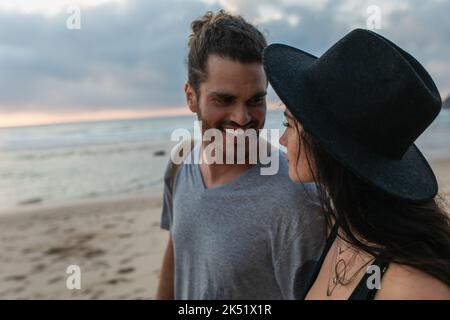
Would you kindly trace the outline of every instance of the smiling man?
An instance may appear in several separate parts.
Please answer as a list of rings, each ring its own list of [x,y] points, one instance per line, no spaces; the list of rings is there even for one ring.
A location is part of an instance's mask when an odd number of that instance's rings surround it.
[[[171,232],[163,262],[157,299],[293,299],[299,295],[304,287],[305,281],[323,246],[325,237],[324,222],[320,218],[319,209],[314,201],[315,190],[309,185],[295,185],[290,181],[285,155],[276,149],[279,160],[279,171],[274,175],[260,175],[261,163],[217,163],[209,164],[204,161],[181,164],[174,173],[173,163],[169,162],[165,175],[164,197],[161,227]],[[262,52],[266,44],[264,37],[257,29],[242,18],[220,11],[215,14],[209,12],[191,24],[192,32],[189,40],[188,69],[188,79],[185,89],[188,106],[196,114],[202,126],[202,133],[215,129],[223,133],[223,143],[227,138],[224,131],[230,130],[257,131],[263,128],[266,114],[266,99],[267,81],[262,64]],[[202,159],[209,141],[201,141],[193,150],[194,159]],[[254,151],[246,149],[246,159]],[[237,144],[231,144],[237,150]]]

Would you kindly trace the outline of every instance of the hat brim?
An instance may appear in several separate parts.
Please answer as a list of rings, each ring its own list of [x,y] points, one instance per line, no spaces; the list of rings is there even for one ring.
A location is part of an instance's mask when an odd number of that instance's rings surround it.
[[[346,168],[365,181],[397,198],[413,201],[428,201],[436,196],[438,188],[436,178],[426,159],[413,143],[400,160],[389,159],[383,156],[360,143],[348,130],[337,123],[315,103],[307,99],[307,95],[301,94],[307,90],[314,90],[317,94],[321,94],[320,88],[312,87],[307,80],[308,69],[313,65],[317,57],[298,49],[283,44],[272,44],[264,50],[264,67],[270,84],[286,107],[301,124],[306,131],[318,142],[320,146]]]

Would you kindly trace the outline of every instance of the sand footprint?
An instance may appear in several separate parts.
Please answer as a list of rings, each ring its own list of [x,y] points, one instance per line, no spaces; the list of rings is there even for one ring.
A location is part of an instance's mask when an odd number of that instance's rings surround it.
[[[4,279],[6,281],[22,281],[27,279],[27,275],[11,275],[13,276],[9,276]]]
[[[47,284],[52,284],[63,281],[64,279],[61,277],[54,277],[56,278],[49,279],[47,282]]]
[[[118,270],[118,274],[127,274],[135,271],[135,268],[133,267],[125,267],[127,268],[122,268]]]
[[[130,282],[130,280],[126,278],[122,278],[124,277],[120,278],[115,278],[105,281],[105,284],[111,285],[115,285],[121,283],[126,283]]]

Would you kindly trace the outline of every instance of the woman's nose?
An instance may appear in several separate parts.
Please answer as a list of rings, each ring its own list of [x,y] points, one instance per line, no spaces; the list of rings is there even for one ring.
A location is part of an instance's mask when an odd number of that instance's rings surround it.
[[[282,146],[287,147],[286,138],[286,132],[285,130],[279,140],[280,145],[284,145]]]

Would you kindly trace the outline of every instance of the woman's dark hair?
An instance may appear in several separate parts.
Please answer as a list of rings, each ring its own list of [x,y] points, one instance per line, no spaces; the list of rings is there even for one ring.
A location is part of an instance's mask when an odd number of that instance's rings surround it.
[[[338,162],[328,153],[322,149],[317,141],[309,134],[302,129],[301,133],[296,123],[296,128],[300,138],[300,143],[303,143],[309,165],[319,193],[320,203],[328,225],[331,229],[333,223],[337,223],[342,231],[346,241],[376,257],[380,257],[387,262],[393,262],[413,267],[435,277],[450,286],[450,220],[448,214],[443,210],[444,201],[438,201],[440,197],[424,202],[412,202],[396,198],[373,186],[351,172]]]

